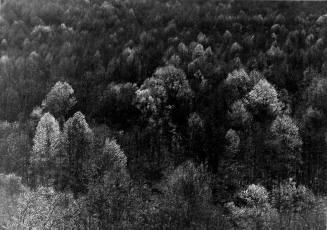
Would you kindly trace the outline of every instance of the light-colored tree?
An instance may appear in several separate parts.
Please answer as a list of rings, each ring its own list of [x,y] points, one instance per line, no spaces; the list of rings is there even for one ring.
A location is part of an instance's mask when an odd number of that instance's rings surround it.
[[[17,211],[14,222],[13,220],[12,226],[16,227],[11,229],[19,229],[23,230],[32,229],[39,230],[62,229],[72,229],[76,226],[76,222],[78,219],[79,211],[80,211],[78,202],[73,198],[72,194],[56,192],[52,187],[39,187],[35,190],[33,190],[26,188],[24,192],[22,192],[18,199],[17,204]]]
[[[65,116],[70,109],[76,104],[76,100],[74,95],[74,91],[72,87],[66,82],[64,82],[58,81],[52,88],[42,103],[42,107],[43,106],[45,110],[50,112],[56,117],[60,118],[61,116]]]
[[[238,86],[243,86],[249,82],[250,80],[250,78],[246,71],[243,69],[237,69],[228,74],[227,79],[226,77],[225,83],[229,85],[232,84]]]
[[[188,100],[192,95],[192,91],[188,81],[185,74],[182,70],[170,65],[165,67],[161,67],[157,69],[151,78],[146,79],[139,89],[136,92],[136,105],[143,113],[147,114],[153,118],[153,116],[163,115],[174,103],[177,100]]]
[[[285,227],[290,228],[291,226],[295,229],[308,229],[323,228],[326,226],[321,226],[321,224],[325,225],[325,210],[324,205],[319,204],[318,199],[311,190],[303,185],[298,185],[291,177],[272,189],[271,198],[271,202],[275,209],[276,208],[279,214],[279,220],[278,220],[280,227],[285,228]]]
[[[295,123],[290,116],[286,115],[281,115],[276,118],[273,122],[270,128],[270,130],[274,136],[276,138],[285,143],[287,147],[291,150],[298,150],[300,149],[302,145],[302,141],[299,133],[299,129],[297,125]]]
[[[45,113],[41,118],[37,126],[35,135],[33,141],[33,153],[31,159],[32,162],[45,162],[55,157],[59,142],[60,142],[60,129],[58,121],[49,113]]]
[[[272,123],[270,129],[271,134],[272,134],[267,143],[269,147],[273,152],[274,158],[275,160],[273,169],[274,175],[278,175],[279,178],[286,178],[295,175],[296,170],[299,166],[301,162],[302,139],[299,133],[299,129],[294,121],[287,115],[281,115],[276,118]]]
[[[157,78],[152,77],[147,79],[146,79],[139,89],[136,92],[136,106],[144,112],[146,112],[150,111],[150,112],[155,114],[159,112],[167,100],[167,93],[165,88],[164,83],[161,79],[157,79]]]
[[[277,115],[281,113],[283,107],[281,102],[280,102],[278,98],[278,94],[275,88],[265,79],[261,79],[253,88],[248,94],[247,97],[249,104],[255,107],[258,106],[262,107],[262,106],[267,108],[271,114]]]
[[[32,229],[37,230],[64,229],[72,229],[77,226],[81,209],[81,202],[73,198],[72,194],[68,193],[61,193],[56,191],[51,187],[39,187],[34,190],[23,185],[21,178],[12,174],[7,175],[3,174],[0,174],[0,225],[1,229],[24,230]]]
[[[156,70],[154,74],[154,77],[163,81],[168,95],[168,97],[179,98],[187,98],[191,96],[192,95],[192,91],[190,87],[189,83],[183,70],[180,69],[170,65],[169,66],[161,67]]]
[[[231,213],[231,219],[236,223],[238,228],[245,229],[271,229],[274,224],[277,214],[276,210],[269,204],[269,195],[267,191],[263,186],[259,185],[252,184],[238,194],[238,199],[243,203],[242,207],[233,202],[231,202],[226,205]]]
[[[127,165],[127,158],[126,156],[115,139],[108,139],[107,137],[103,150],[103,163],[105,163],[106,167],[111,170],[117,170],[115,169],[122,170],[126,169]]]
[[[50,178],[53,177],[54,169],[54,160],[59,150],[60,140],[61,133],[58,121],[49,113],[45,113],[41,118],[37,126],[35,135],[33,141],[33,147],[31,156],[30,160],[36,173],[42,184],[48,183]]]

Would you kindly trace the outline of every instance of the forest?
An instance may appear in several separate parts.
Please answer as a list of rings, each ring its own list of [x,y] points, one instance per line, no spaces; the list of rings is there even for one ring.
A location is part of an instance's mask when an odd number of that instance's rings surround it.
[[[108,230],[112,229],[261,230],[324,230],[327,223],[327,1],[304,2],[225,0],[5,0],[0,9],[0,230]]]

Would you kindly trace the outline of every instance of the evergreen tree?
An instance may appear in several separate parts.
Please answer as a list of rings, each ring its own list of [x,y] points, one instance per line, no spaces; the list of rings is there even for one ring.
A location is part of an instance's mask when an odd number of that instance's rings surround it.
[[[88,175],[90,171],[90,157],[92,156],[93,146],[93,133],[86,121],[84,115],[80,112],[76,112],[73,117],[69,118],[64,124],[63,137],[63,142],[66,159],[64,159],[67,163],[66,168],[64,171],[68,172],[68,177],[65,185],[72,189],[74,194],[85,192],[88,179]]]

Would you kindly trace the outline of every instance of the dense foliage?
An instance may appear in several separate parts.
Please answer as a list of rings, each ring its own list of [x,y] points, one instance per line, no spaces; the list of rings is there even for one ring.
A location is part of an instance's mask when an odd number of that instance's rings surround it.
[[[273,2],[214,0],[8,0],[1,6],[0,19],[0,196],[0,229],[209,229],[324,229],[327,186],[327,122],[327,19],[325,2]]]

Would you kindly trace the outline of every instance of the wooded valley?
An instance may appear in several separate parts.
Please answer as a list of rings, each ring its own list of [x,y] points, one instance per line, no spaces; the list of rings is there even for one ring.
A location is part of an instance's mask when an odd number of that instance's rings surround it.
[[[327,2],[309,2],[206,0],[6,0],[1,6],[0,23],[0,230],[45,230],[168,229],[255,229],[259,230],[270,229],[326,229],[327,187]]]

